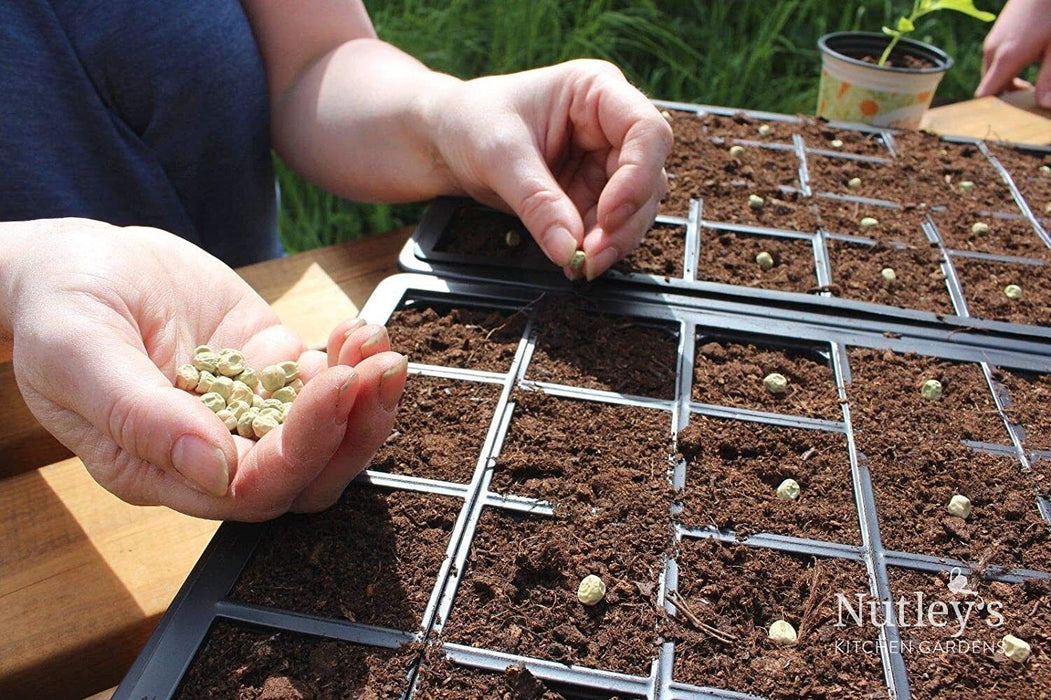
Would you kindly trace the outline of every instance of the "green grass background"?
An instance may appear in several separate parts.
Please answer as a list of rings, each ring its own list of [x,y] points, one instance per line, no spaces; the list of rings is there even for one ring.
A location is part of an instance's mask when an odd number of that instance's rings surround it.
[[[792,113],[813,113],[820,63],[815,41],[824,33],[840,30],[877,30],[911,7],[910,1],[812,0],[684,0],[633,2],[566,0],[504,0],[500,2],[469,0],[366,0],[379,36],[437,69],[463,78],[527,69],[579,57],[603,58],[618,64],[632,82],[650,97]],[[282,193],[281,234],[290,253],[356,238],[417,221],[421,205],[366,205],[349,202],[314,188],[278,161],[277,166]],[[982,40],[991,26],[948,10],[922,19],[914,36],[947,50],[957,63],[940,85],[937,99],[965,99],[971,96],[980,76]],[[980,8],[998,13],[1005,0],[976,0]]]

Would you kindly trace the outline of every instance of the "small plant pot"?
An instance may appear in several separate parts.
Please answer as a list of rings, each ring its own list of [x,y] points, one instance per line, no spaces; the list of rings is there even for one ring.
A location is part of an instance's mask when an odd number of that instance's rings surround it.
[[[952,59],[938,48],[915,40],[900,39],[891,57],[918,65],[914,67],[882,66],[862,60],[866,58],[879,59],[891,38],[879,33],[839,32],[825,35],[817,41],[822,54],[822,68],[817,109],[817,115],[826,119],[912,129],[918,128],[942,77],[952,66]]]

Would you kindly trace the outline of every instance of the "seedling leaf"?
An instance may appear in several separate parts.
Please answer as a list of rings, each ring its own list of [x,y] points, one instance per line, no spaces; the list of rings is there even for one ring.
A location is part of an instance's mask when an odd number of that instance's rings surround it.
[[[992,21],[996,18],[995,14],[977,9],[974,4],[974,0],[933,0],[928,7],[928,12],[937,10],[948,9],[956,11],[986,22]]]

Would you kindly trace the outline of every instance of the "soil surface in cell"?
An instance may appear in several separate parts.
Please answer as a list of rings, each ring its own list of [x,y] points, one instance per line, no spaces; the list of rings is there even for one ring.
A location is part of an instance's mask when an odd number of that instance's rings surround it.
[[[669,191],[662,207],[662,213],[684,217],[688,215],[689,200],[708,197],[714,187],[728,192],[736,190],[747,200],[748,194],[756,189],[776,188],[780,185],[796,188],[801,187],[798,177],[799,161],[793,150],[765,148],[753,145],[742,145],[743,151],[739,156],[732,156],[729,151],[735,145],[734,138],[743,138],[757,141],[766,140],[758,134],[757,126],[744,127],[747,135],[735,137],[733,133],[743,130],[718,128],[711,120],[718,119],[734,127],[742,126],[728,118],[714,117],[698,118],[692,115],[677,116],[673,113],[672,126],[676,142],[665,166],[669,176]],[[786,141],[791,142],[790,133]]]
[[[637,248],[613,268],[621,273],[635,273],[648,274],[670,278],[682,278],[684,270],[686,226],[658,223],[646,234]]]
[[[589,517],[581,511],[573,511],[569,517],[553,519],[489,510],[483,512],[472,546],[466,570],[445,633],[447,640],[507,652],[645,676],[658,652],[656,633],[656,591],[663,565],[662,546],[667,537],[667,510],[647,514],[630,502],[597,506],[599,513]],[[592,607],[580,604],[575,593],[582,578],[591,574],[601,577],[608,588],[604,599]]]
[[[470,204],[460,207],[455,211],[435,247],[437,251],[467,256],[512,260],[520,260],[524,257],[539,260],[543,259],[543,254],[528,231],[517,217],[483,207],[477,204]]]
[[[1009,437],[995,406],[991,393],[979,364],[962,363],[909,353],[901,354],[882,350],[855,348],[848,353],[852,380],[847,388],[852,414],[853,427],[859,450],[871,456],[883,452],[892,455],[921,445],[937,449],[944,445],[951,446],[962,440],[1007,444]],[[943,390],[941,400],[924,399],[920,388],[929,379],[939,380]]]
[[[893,599],[904,598],[908,603],[905,612],[906,625],[901,625],[902,648],[914,698],[957,697],[1039,698],[1051,687],[1051,581],[1011,584],[968,577],[966,590],[976,592],[955,594],[948,587],[949,575],[893,569],[890,573]],[[1032,651],[1027,661],[1020,663],[1007,659],[997,648],[1004,634],[1011,634],[1028,642]],[[941,600],[948,608],[948,616],[936,620],[948,623],[940,628],[932,625],[928,617],[922,626],[917,624],[916,603],[918,593],[923,594],[926,613]],[[981,596],[984,607],[978,608],[977,596]]]
[[[473,308],[451,308],[411,307],[394,312],[387,323],[392,349],[405,354],[412,362],[496,372],[509,371],[527,318],[523,312]]]
[[[1024,445],[1029,449],[1051,450],[1051,375],[1015,370],[1001,369],[996,372],[996,379],[1006,386],[1010,404],[1004,408],[1012,421],[1022,426],[1025,431]]]
[[[563,695],[553,690],[522,666],[510,666],[502,673],[494,673],[459,665],[447,659],[438,646],[425,652],[425,661],[418,673],[413,698],[431,700],[459,700],[463,698],[491,698],[503,700],[565,700]]]
[[[868,464],[872,479],[883,544],[890,549],[1015,568],[1020,567],[1051,572],[1051,525],[1041,518],[1037,505],[1035,484],[1015,457],[977,452],[961,445],[917,445],[869,455]],[[972,502],[972,511],[968,519],[952,516],[946,507],[954,494],[965,495]]]
[[[460,505],[459,500],[412,492],[392,491],[351,485],[336,505],[317,515],[288,515],[275,522],[260,544],[235,587],[231,597],[242,602],[409,631],[416,631],[434,585]]]
[[[1051,271],[1047,265],[1037,266],[994,262],[956,257],[954,263],[970,315],[975,317],[1024,324],[1047,326],[1051,324]],[[1009,299],[1004,290],[1011,283],[1020,286],[1023,291],[1022,299]]]
[[[741,234],[705,227],[700,230],[700,250],[697,273],[697,280],[792,292],[805,293],[817,286],[813,248],[810,240],[767,237]],[[763,270],[756,261],[756,256],[762,251],[769,252],[775,264],[768,270]]]
[[[810,154],[808,158],[808,173],[810,187],[814,193],[825,192],[860,197],[893,201],[894,193],[886,191],[885,181],[893,177],[894,163],[882,163]],[[850,188],[849,183],[855,178],[861,181],[857,188]]]
[[[940,264],[940,252],[927,245],[900,248],[888,243],[878,242],[874,245],[827,239],[827,247],[831,269],[832,292],[837,296],[852,300],[951,315],[955,313]],[[894,280],[888,281],[882,274],[887,267],[894,271]]]
[[[658,325],[637,319],[600,313],[590,308],[586,302],[567,299],[550,299],[540,317],[535,349],[526,374],[527,379],[664,399],[674,399],[678,341],[675,327],[669,324]]]
[[[926,212],[913,208],[902,208],[879,206],[818,196],[813,198],[821,226],[827,233],[861,237],[882,241],[895,241],[915,246],[930,245],[921,226]],[[875,219],[876,225],[866,226],[861,223],[866,218]]]
[[[837,627],[836,592],[851,597],[869,592],[865,568],[858,563],[792,555],[765,549],[719,543],[711,540],[683,541],[678,562],[678,592],[698,620],[736,638],[730,643],[721,642],[695,628],[681,614],[666,624],[669,635],[680,640],[676,647],[673,678],[677,681],[776,698],[886,697],[879,653],[837,653],[837,645],[869,644],[874,647],[879,634],[877,627]],[[798,632],[797,644],[782,647],[769,640],[767,629],[777,619],[786,619]]]
[[[670,413],[662,410],[606,404],[559,398],[532,391],[519,391],[513,396],[514,414],[498,460],[491,487],[496,492],[548,499],[563,509],[580,508],[587,512],[597,507],[614,512],[622,508],[651,512],[648,516],[666,523],[667,515],[662,509],[669,496],[666,476],[671,450]]]
[[[806,233],[816,232],[818,219],[813,206],[814,200],[793,192],[783,192],[775,188],[746,189],[723,186],[714,186],[705,190],[702,202],[701,217],[706,222],[727,223]],[[755,208],[750,205],[749,197],[752,193],[764,199],[763,207]]]
[[[702,337],[695,359],[692,398],[697,402],[836,420],[842,420],[842,413],[832,370],[826,361],[815,353],[793,348],[776,348],[724,341],[704,342]],[[763,383],[765,377],[774,372],[782,374],[788,381],[785,393],[776,395],[766,390]]]
[[[958,250],[1043,259],[1051,259],[1051,250],[1043,244],[1033,226],[1028,220],[1019,218],[1002,218],[987,216],[979,216],[968,213],[932,212],[933,219],[947,248]],[[974,231],[972,227],[981,222],[988,227],[988,232]]]
[[[408,669],[419,652],[410,646],[400,650],[361,646],[351,643],[220,621],[216,622],[203,643],[176,693],[179,700],[222,698],[270,700],[292,698],[398,698],[406,690]]]
[[[857,545],[861,544],[851,478],[849,457],[845,435],[814,430],[782,428],[755,423],[737,422],[692,415],[688,426],[678,434],[678,448],[686,460],[686,488],[683,500],[682,521],[693,526],[711,525],[743,535],[762,532],[833,541]],[[802,492],[796,500],[779,498],[776,491],[781,482],[789,477],[799,483]]]
[[[1031,151],[989,144],[991,151],[1006,169],[1027,202],[1032,212],[1038,216],[1051,216],[1051,173],[1039,171],[1042,166],[1051,167],[1051,153]]]
[[[877,135],[831,127],[822,119],[809,119],[797,127],[799,131],[803,136],[807,148],[842,152],[851,154],[890,158],[890,152]],[[841,145],[836,146],[831,142],[839,140]]]
[[[1020,213],[1010,191],[988,159],[976,145],[945,142],[930,134],[904,131],[894,135],[900,165],[892,171],[893,177],[887,179],[883,186],[894,195],[888,198],[903,204],[925,204],[929,207],[944,206],[952,210],[972,212],[987,211]],[[960,182],[973,182],[973,189],[967,193],[960,188]]]
[[[425,478],[466,483],[471,480],[501,392],[501,385],[458,381],[410,373],[391,435],[370,463],[370,469]]]

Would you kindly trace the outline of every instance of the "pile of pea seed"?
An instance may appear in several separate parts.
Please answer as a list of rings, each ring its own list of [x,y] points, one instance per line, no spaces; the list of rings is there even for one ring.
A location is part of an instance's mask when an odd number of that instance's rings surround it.
[[[174,386],[181,389],[199,394],[203,403],[215,413],[230,431],[243,437],[259,439],[285,421],[294,400],[303,386],[297,362],[289,361],[269,366],[258,372],[246,365],[241,351],[229,348],[222,349],[217,352],[207,345],[201,345],[194,349],[192,362],[179,366]]]

